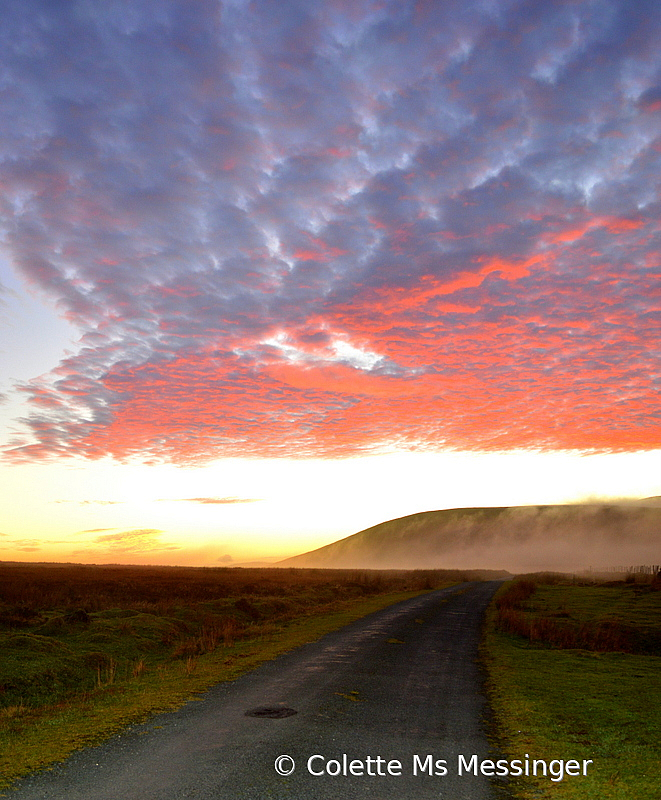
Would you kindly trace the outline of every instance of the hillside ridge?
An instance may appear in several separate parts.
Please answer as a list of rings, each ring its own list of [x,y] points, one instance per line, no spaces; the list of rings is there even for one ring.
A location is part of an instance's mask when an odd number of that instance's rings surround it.
[[[603,568],[617,564],[658,563],[661,525],[661,508],[651,498],[638,502],[601,502],[578,504],[456,508],[419,512],[379,523],[325,546],[278,562],[279,567],[407,569],[432,568],[485,569],[504,569],[512,571],[559,570],[577,570],[589,567]]]

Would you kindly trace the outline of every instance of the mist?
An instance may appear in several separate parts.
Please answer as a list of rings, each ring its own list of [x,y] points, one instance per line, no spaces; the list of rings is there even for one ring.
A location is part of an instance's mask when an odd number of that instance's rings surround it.
[[[633,503],[590,503],[578,505],[532,506],[497,508],[453,509],[420,513],[382,523],[322,548],[280,562],[279,566],[391,569],[441,568],[446,569],[503,569],[512,572],[556,571],[575,572],[591,568],[597,571],[616,566],[660,563],[661,508],[656,497],[647,502]]]

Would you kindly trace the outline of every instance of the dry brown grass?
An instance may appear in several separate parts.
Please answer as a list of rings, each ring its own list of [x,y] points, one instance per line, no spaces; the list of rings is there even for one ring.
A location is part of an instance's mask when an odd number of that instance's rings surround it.
[[[635,633],[627,626],[614,620],[604,620],[576,625],[569,621],[562,621],[548,617],[530,615],[513,608],[499,608],[496,623],[501,631],[522,636],[533,642],[542,642],[563,649],[583,649],[600,652],[638,652]]]
[[[582,649],[599,652],[645,653],[657,651],[656,637],[642,635],[638,627],[618,619],[604,616],[582,622],[572,618],[564,606],[552,613],[535,607],[535,592],[541,583],[558,583],[558,578],[548,579],[545,575],[537,578],[526,578],[515,581],[498,594],[495,601],[496,612],[495,623],[498,630],[523,637],[532,642],[542,643],[561,649]],[[605,582],[600,585],[615,589],[624,582]],[[590,580],[585,586],[594,587],[599,583]]]
[[[506,590],[499,594],[496,599],[496,608],[504,611],[518,608],[535,593],[537,584],[532,580],[521,579],[514,582],[508,586]]]
[[[0,626],[21,627],[37,623],[44,612],[57,610],[63,613],[74,611],[96,612],[108,609],[129,609],[169,617],[177,606],[188,606],[230,597],[235,598],[238,610],[254,618],[262,613],[254,602],[256,598],[280,598],[282,602],[307,592],[328,597],[329,602],[338,596],[360,596],[390,591],[411,591],[431,589],[445,582],[480,579],[484,572],[452,570],[332,570],[316,569],[153,567],[110,565],[41,564],[0,562]]]
[[[0,563],[0,708],[15,706],[21,701],[33,708],[50,706],[67,697],[89,691],[109,691],[174,662],[191,674],[198,659],[221,648],[230,648],[247,639],[263,639],[291,623],[343,609],[377,595],[420,591],[479,577],[478,573],[438,570],[381,572],[365,570],[189,568],[179,567],[95,566],[65,564]]]

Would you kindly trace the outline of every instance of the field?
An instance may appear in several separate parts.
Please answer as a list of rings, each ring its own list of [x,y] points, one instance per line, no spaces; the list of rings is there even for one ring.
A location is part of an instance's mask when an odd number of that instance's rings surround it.
[[[397,600],[456,582],[490,576],[473,572],[194,568],[4,564],[0,571],[0,788],[28,771],[62,760],[74,749],[94,743],[158,711],[175,708],[215,682],[232,679],[268,659]],[[624,800],[659,796],[657,770],[661,752],[661,590],[651,582],[580,583],[557,576],[530,576],[502,586],[490,611],[483,651],[489,677],[495,746],[509,758],[594,760],[587,776],[554,782],[540,778],[515,779],[508,789],[523,800],[557,797],[572,800]]]
[[[532,777],[517,779],[511,787],[516,798],[566,798],[570,800],[627,800],[660,797],[658,769],[661,754],[661,586],[650,582],[578,583],[551,576],[534,576],[506,585],[499,591],[490,613],[483,652],[488,671],[490,699],[494,714],[494,744],[509,758],[522,758],[594,760],[586,777],[566,777],[558,782]]]
[[[0,773],[4,786],[19,775],[61,759],[77,748],[91,744],[152,713],[178,706],[200,691],[221,680],[228,680],[287,649],[314,639],[361,616],[416,593],[479,577],[477,573],[449,571],[385,572],[297,569],[164,568],[148,567],[6,564],[0,564]]]

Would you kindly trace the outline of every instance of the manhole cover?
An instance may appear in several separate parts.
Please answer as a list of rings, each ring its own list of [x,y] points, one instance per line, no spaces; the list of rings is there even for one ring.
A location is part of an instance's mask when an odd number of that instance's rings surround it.
[[[274,719],[288,717],[297,714],[297,711],[291,708],[279,706],[264,706],[246,711],[244,715],[253,717]]]

